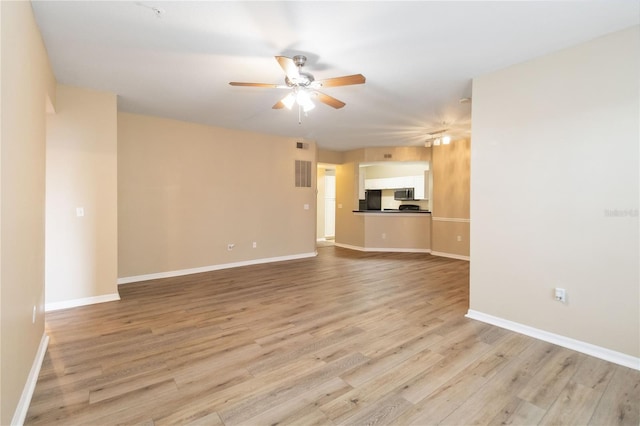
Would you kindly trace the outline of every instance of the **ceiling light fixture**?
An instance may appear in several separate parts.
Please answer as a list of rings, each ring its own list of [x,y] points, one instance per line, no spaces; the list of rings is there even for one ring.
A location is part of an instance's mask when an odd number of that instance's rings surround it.
[[[296,96],[296,101],[300,107],[302,107],[305,113],[315,108],[315,104],[312,101],[309,92],[305,89],[298,89]]]
[[[427,134],[427,139],[424,146],[428,148],[433,146],[448,145],[451,143],[451,137],[447,135],[443,135],[442,137],[434,137],[433,135],[429,134],[428,136]]]
[[[310,92],[305,88],[296,86],[292,92],[291,92],[280,101],[288,111],[292,109],[294,104],[298,104],[298,118],[299,124],[301,124],[302,112],[307,113],[315,108],[316,106],[312,100]]]

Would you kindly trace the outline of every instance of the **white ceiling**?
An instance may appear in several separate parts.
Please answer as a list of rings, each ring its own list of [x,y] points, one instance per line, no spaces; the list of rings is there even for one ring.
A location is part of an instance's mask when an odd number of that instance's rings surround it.
[[[451,126],[453,136],[467,136],[470,130],[471,104],[460,104],[460,98],[471,97],[471,82],[474,77],[640,23],[640,1],[608,1],[530,2],[220,2],[192,2],[129,1],[81,2],[33,1],[33,7],[58,83],[117,93],[119,110],[165,117],[223,127],[313,139],[324,149],[345,150],[369,146],[402,146],[423,145],[428,132]],[[305,69],[319,79],[361,73],[368,79],[364,85],[326,88],[322,91],[347,103],[340,111],[320,103],[299,125],[297,111],[274,110],[270,107],[287,93],[281,89],[231,87],[228,81],[240,81],[283,84],[284,74],[273,56],[303,54],[309,58]],[[164,13],[158,18],[153,8],[161,9]]]

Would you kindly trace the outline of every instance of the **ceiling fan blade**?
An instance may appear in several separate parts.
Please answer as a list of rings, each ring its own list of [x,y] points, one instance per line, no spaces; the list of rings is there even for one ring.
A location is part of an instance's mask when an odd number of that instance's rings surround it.
[[[241,86],[260,87],[273,88],[277,88],[280,86],[276,84],[258,83],[237,82],[230,82],[229,84],[233,86]]]
[[[362,74],[354,74],[356,75],[345,76],[326,79],[316,81],[323,87],[331,87],[361,84],[365,83],[366,79]]]
[[[340,109],[346,105],[345,103],[335,98],[320,92],[316,92],[319,101],[328,105],[336,109]]]
[[[280,109],[284,108],[291,109],[295,101],[295,97],[293,92],[289,92],[289,93],[272,106],[272,109]]]
[[[298,68],[295,64],[292,58],[287,57],[283,56],[275,56],[276,59],[286,75],[290,80],[297,79],[300,77],[299,73]]]

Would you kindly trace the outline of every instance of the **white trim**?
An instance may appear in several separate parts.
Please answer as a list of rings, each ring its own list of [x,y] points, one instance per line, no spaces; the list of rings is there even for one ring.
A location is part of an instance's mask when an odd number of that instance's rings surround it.
[[[470,219],[466,218],[457,218],[437,217],[433,217],[432,215],[432,221],[449,222],[469,223],[470,223]]]
[[[292,255],[268,258],[214,265],[202,267],[178,270],[142,275],[118,278],[117,284],[120,285],[143,281],[174,277],[213,271],[238,267],[260,264],[308,258],[317,256],[317,251]]]
[[[640,370],[640,358],[635,357],[592,344],[542,330],[473,310],[469,309],[466,317],[513,331],[544,341],[551,343],[573,350],[636,370]]]
[[[47,349],[49,340],[49,336],[44,333],[42,337],[29,374],[19,401],[18,403],[11,422],[11,425],[23,425],[27,414],[28,410],[36,385],[39,374]]]
[[[336,242],[337,243],[334,243],[335,246],[348,249],[360,251],[365,251],[364,248],[357,246],[350,245]]]
[[[120,300],[120,297],[118,293],[110,294],[90,297],[70,300],[66,301],[56,302],[45,304],[45,312],[47,312],[76,307],[89,305],[107,302]]]
[[[467,261],[470,261],[470,257],[468,256],[459,255],[455,254],[447,253],[445,252],[431,251],[431,254],[435,256],[445,257],[450,258]]]
[[[335,243],[335,246],[359,251],[368,252],[395,252],[418,253],[431,253],[431,249],[409,248],[385,248],[365,247],[355,246],[344,244],[339,243]]]

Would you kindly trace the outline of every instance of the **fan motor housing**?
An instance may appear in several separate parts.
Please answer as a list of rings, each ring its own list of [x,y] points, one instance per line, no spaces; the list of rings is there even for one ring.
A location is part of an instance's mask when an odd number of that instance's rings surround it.
[[[289,77],[285,77],[285,82],[287,86],[292,87],[298,86],[307,87],[315,80],[313,76],[309,73],[304,72],[300,71],[299,73],[299,77],[294,79],[290,79]]]
[[[301,67],[305,65],[307,59],[306,56],[302,55],[297,55],[292,58],[292,59],[295,65],[299,67]]]

